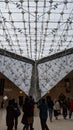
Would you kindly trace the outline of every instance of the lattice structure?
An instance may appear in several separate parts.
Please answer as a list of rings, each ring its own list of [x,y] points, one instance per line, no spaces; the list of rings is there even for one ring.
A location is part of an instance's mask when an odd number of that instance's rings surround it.
[[[0,48],[4,49],[9,51],[20,55],[34,60],[37,60],[49,55],[56,54],[54,53],[60,52],[66,49],[71,48],[73,47],[73,0],[0,0]]]
[[[48,90],[52,88],[66,75],[71,71],[73,70],[73,0],[0,0],[0,71],[19,87],[21,89],[27,94],[29,94],[30,89],[36,91],[37,88],[37,92],[38,94],[39,92],[39,87],[41,91],[41,96],[43,96]],[[31,85],[35,86],[35,88],[33,89]],[[40,79],[37,83],[36,79]],[[34,80],[31,80],[31,77],[34,78]],[[38,90],[37,85],[39,81]],[[35,74],[37,72],[39,75]],[[36,94],[33,92],[30,93],[34,93],[34,95]],[[58,54],[60,55],[62,56],[58,56]],[[32,73],[33,70],[33,75]]]
[[[73,54],[66,56],[54,59],[55,60],[48,61],[44,63],[38,65],[39,79],[39,85],[41,90],[41,94],[43,97],[45,93],[46,94],[48,91],[49,90],[51,89],[59,82],[69,73],[73,70]]]
[[[22,90],[23,90],[28,96],[31,85],[31,79],[32,69],[32,65],[25,62],[19,61],[12,58],[7,57],[2,55],[0,55],[0,72],[3,74],[17,86]]]

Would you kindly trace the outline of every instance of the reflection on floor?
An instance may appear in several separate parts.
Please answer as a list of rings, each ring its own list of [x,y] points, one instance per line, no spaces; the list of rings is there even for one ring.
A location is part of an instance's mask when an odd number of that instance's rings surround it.
[[[61,115],[58,120],[55,120],[53,116],[53,120],[54,121],[50,122],[48,117],[47,123],[50,129],[51,130],[73,130],[73,117],[72,115],[72,119],[68,119],[68,116],[66,120],[65,121]],[[0,109],[0,130],[7,130],[5,118],[6,116],[6,110],[4,109]],[[35,111],[34,122],[34,130],[41,130],[40,122],[38,114],[39,113]],[[22,130],[23,128],[23,123],[22,125],[21,120],[22,116],[23,112],[19,118],[18,130]]]

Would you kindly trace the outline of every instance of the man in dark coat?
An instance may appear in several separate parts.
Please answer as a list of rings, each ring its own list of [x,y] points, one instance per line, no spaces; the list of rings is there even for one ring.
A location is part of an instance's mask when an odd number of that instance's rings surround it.
[[[45,99],[42,99],[42,100],[38,107],[40,111],[39,115],[41,123],[42,130],[49,130],[49,129],[46,123],[48,116],[48,108],[46,102],[45,104]]]

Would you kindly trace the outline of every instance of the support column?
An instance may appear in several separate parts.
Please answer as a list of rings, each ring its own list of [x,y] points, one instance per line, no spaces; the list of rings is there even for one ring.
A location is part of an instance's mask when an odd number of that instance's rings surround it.
[[[38,71],[37,66],[35,61],[35,64],[33,65],[32,72],[31,83],[30,92],[29,90],[29,95],[32,95],[36,103],[41,97],[41,92],[39,88],[39,84]]]

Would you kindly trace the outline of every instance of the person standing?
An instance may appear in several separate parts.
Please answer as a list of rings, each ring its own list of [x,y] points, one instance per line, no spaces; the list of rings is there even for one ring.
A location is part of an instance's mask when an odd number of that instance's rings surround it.
[[[49,111],[49,114],[50,122],[52,122],[53,112],[54,108],[53,110],[54,105],[53,101],[50,96],[47,96],[47,103]]]
[[[33,130],[33,126],[34,118],[34,104],[35,104],[34,100],[32,96],[29,96],[29,105],[28,118],[28,122],[30,130]]]
[[[65,120],[67,116],[68,106],[67,101],[68,100],[64,99],[62,107],[63,117]]]
[[[70,120],[73,112],[73,98],[70,102],[69,109],[69,118]]]
[[[15,130],[17,130],[18,122],[18,117],[19,117],[21,113],[17,103],[15,101],[13,108],[14,106],[14,124]]]
[[[17,103],[13,97],[12,101],[14,110],[14,126],[15,130],[17,130],[18,122],[18,117],[19,117],[21,113]]]
[[[61,114],[61,110],[59,101],[57,100],[55,100],[54,105],[54,115],[57,121],[59,114]]]
[[[24,125],[23,130],[28,130],[29,127],[28,122],[28,118],[29,106],[29,99],[30,98],[26,97],[24,102],[22,110],[23,112],[23,117],[22,115],[21,123]]]
[[[42,130],[49,130],[49,129],[46,123],[48,116],[48,108],[46,102],[45,104],[45,99],[43,99],[42,98],[41,103],[39,103],[38,107],[40,111],[39,114],[41,125]]]
[[[14,122],[14,110],[12,100],[9,100],[8,105],[6,109],[6,120],[7,130],[13,130]]]

